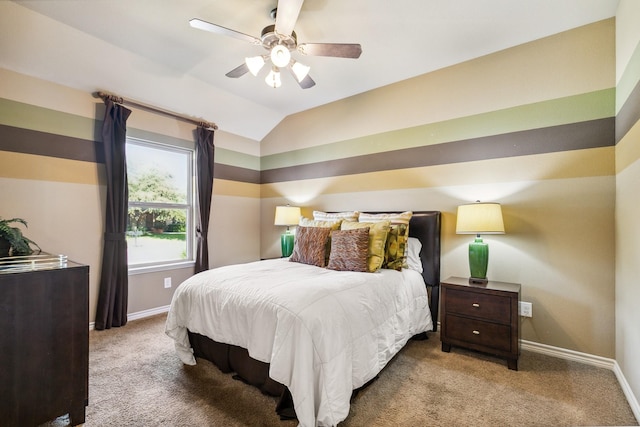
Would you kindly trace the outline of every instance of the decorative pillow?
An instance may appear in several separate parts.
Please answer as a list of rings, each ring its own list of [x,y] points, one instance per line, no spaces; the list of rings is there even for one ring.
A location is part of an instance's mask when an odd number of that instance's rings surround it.
[[[299,226],[308,227],[325,227],[330,228],[333,230],[339,230],[342,221],[341,219],[323,220],[317,220],[309,219],[304,217],[300,217]]]
[[[340,230],[332,233],[330,258],[327,267],[329,269],[341,271],[345,271],[368,272],[368,266],[367,262],[369,242],[369,227],[364,227],[351,230]]]
[[[308,227],[325,227],[330,228],[331,232],[327,241],[325,252],[325,265],[328,263],[330,255],[331,245],[331,233],[336,230],[339,230],[342,221],[341,219],[323,220],[313,220],[300,216],[299,226]]]
[[[369,227],[369,240],[367,262],[369,272],[376,272],[381,268],[384,261],[385,245],[390,226],[390,221],[381,221],[374,223],[343,221],[341,227],[342,230],[349,230]]]
[[[388,235],[385,250],[385,259],[382,268],[400,270],[404,267],[407,267],[406,254],[406,247],[409,231],[409,222],[412,216],[412,210],[400,213],[378,214],[373,214],[361,213],[358,221],[367,222],[374,222],[388,220],[391,224],[391,228]]]
[[[296,262],[323,267],[325,266],[325,259],[326,245],[331,229],[326,227],[301,227],[299,226],[296,231],[294,249],[289,261]]]
[[[407,268],[417,271],[421,274],[423,271],[422,262],[420,258],[420,253],[422,248],[422,244],[419,239],[413,237],[409,237],[407,243]]]
[[[314,220],[339,220],[354,221],[358,221],[359,211],[349,211],[333,213],[329,213],[321,211],[313,211],[313,216]]]

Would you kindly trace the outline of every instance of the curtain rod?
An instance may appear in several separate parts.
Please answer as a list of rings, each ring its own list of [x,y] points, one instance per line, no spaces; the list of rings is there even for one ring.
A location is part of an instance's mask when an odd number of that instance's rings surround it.
[[[141,103],[137,101],[128,100],[118,96],[99,91],[95,94],[104,101],[108,99],[115,103],[133,106],[138,108],[172,117],[210,129],[217,130],[218,126],[214,123],[196,119],[186,116],[167,110]]]

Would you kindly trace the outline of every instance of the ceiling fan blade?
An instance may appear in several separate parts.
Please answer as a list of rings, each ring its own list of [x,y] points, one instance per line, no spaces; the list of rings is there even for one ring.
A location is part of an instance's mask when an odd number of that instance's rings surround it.
[[[301,88],[303,89],[307,89],[312,87],[316,84],[314,80],[308,75],[302,80],[303,81],[298,82]]]
[[[299,45],[298,46],[298,50],[305,55],[350,58],[356,59],[360,57],[362,49],[360,44],[350,44],[328,43],[304,43]]]
[[[298,78],[293,70],[291,66],[286,67],[288,68],[295,81],[299,84],[302,89],[307,89],[312,87],[316,84],[314,80],[311,78],[309,74],[305,74],[307,75],[300,81],[299,82]]]
[[[227,73],[226,74],[227,77],[234,78],[238,78],[249,72],[249,68],[244,61],[241,65],[232,70]]]
[[[292,33],[299,15],[304,0],[279,0],[277,7],[275,28],[277,32],[283,35],[290,36]]]
[[[232,37],[244,41],[257,45],[261,45],[262,41],[255,37],[233,30],[195,18],[194,18],[189,21],[191,27],[210,32],[217,34]]]

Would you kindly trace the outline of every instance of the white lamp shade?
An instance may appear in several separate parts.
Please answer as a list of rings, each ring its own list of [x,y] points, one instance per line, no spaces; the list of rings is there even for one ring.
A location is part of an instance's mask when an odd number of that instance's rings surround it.
[[[293,64],[291,68],[298,81],[299,82],[303,82],[302,81],[308,74],[310,70],[310,67],[295,61],[293,61]]]
[[[270,55],[272,63],[277,67],[281,68],[286,67],[289,63],[291,59],[291,54],[288,48],[282,45],[275,45],[271,51]]]
[[[280,72],[276,69],[272,69],[269,73],[265,79],[266,84],[271,87],[276,88],[280,87],[282,83],[281,82]]]
[[[257,75],[262,68],[264,66],[265,62],[264,58],[261,56],[256,56],[254,57],[247,57],[245,58],[245,62],[250,71],[253,76],[257,76]]]
[[[501,208],[500,204],[496,203],[479,203],[467,204],[458,206],[457,214],[456,234],[504,234],[505,232]]]
[[[299,207],[287,206],[277,206],[276,208],[274,225],[287,226],[297,225],[300,221],[301,211]]]

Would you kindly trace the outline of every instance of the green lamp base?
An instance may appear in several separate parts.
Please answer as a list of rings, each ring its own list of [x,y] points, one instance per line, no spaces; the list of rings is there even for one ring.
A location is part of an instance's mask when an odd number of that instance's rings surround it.
[[[281,235],[281,245],[282,257],[288,257],[292,254],[294,246],[294,237],[296,236],[292,235],[288,229],[284,234]]]
[[[477,236],[473,242],[469,244],[469,263],[471,276],[470,278],[470,282],[475,283],[486,283],[487,281],[486,275],[487,271],[489,250],[488,249],[488,244],[484,242],[480,236]]]

